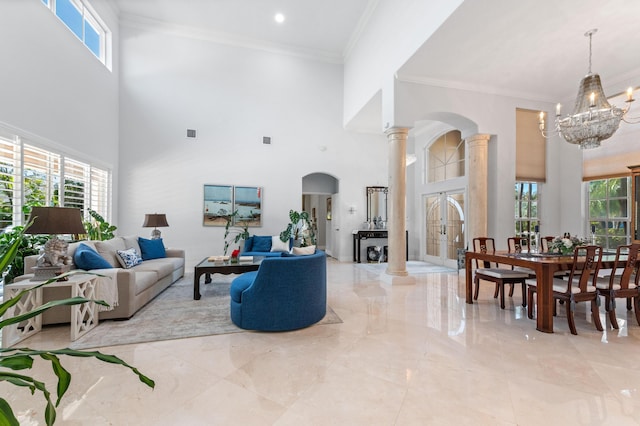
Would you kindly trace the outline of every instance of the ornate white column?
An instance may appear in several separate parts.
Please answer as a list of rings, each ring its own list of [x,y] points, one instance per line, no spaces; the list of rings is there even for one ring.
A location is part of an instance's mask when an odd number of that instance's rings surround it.
[[[477,134],[470,137],[466,138],[466,142],[469,162],[468,169],[468,182],[467,217],[466,222],[468,231],[467,238],[470,243],[470,249],[472,240],[476,237],[487,236],[488,228],[488,143],[491,135],[486,134]]]
[[[408,133],[408,128],[392,128],[385,131],[389,144],[389,162],[388,167],[389,171],[388,216],[388,261],[386,273],[390,275],[407,276],[406,263],[406,144]]]

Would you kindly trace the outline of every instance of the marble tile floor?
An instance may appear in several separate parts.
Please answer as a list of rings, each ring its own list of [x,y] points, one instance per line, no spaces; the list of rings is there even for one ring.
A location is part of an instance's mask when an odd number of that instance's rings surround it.
[[[493,285],[483,285],[478,303],[467,305],[464,299],[464,274],[455,272],[414,275],[415,284],[398,283],[385,275],[376,275],[353,264],[328,261],[328,301],[344,323],[318,326],[286,333],[251,332],[103,348],[99,351],[118,355],[156,380],[156,390],[150,390],[124,368],[84,359],[64,358],[63,363],[73,375],[72,385],[59,408],[57,425],[522,425],[640,425],[640,327],[622,303],[618,303],[619,330],[596,331],[584,306],[579,306],[576,319],[579,336],[570,335],[562,307],[559,311],[553,335],[535,331],[535,321],[527,319],[518,287],[503,311],[493,296]],[[43,398],[2,382],[0,392],[20,414],[23,425],[43,425]],[[29,346],[62,347],[68,343],[68,328],[55,328],[30,339]],[[41,378],[53,377],[48,365],[38,361],[32,372]]]

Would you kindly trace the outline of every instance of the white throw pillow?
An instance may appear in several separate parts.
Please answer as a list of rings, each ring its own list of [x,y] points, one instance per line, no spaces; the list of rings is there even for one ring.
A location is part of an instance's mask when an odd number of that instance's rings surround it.
[[[142,259],[138,253],[135,248],[133,248],[126,250],[117,250],[117,258],[120,264],[123,268],[128,269],[141,263]]]
[[[288,252],[289,250],[289,242],[287,241],[285,242],[281,241],[279,236],[272,236],[271,250],[269,251],[274,252]]]
[[[300,247],[293,247],[293,254],[296,255],[310,255],[315,254],[316,246],[314,245],[310,245],[312,246]]]

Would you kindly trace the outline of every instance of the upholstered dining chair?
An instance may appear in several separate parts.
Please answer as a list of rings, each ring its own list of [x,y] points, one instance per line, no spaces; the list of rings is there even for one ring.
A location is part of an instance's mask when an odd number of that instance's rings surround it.
[[[598,271],[601,265],[602,247],[592,245],[575,247],[572,266],[568,277],[562,278],[554,276],[553,287],[554,313],[555,315],[555,300],[565,303],[569,328],[572,334],[577,335],[577,331],[575,326],[574,313],[576,303],[587,301],[591,302],[591,312],[594,323],[598,331],[603,330],[599,315],[599,295],[595,284],[598,278]],[[529,303],[528,308],[528,317],[533,320],[533,302],[537,287],[537,281],[529,278],[526,282]]]
[[[633,308],[635,312],[636,320],[640,326],[640,292],[638,268],[638,262],[640,259],[640,243],[629,244],[617,247],[615,262],[609,276],[599,277],[596,283],[596,287],[599,294],[604,296],[605,300],[605,308],[609,315],[612,327],[616,329],[619,329],[615,311],[617,298],[623,298],[627,300],[627,309],[631,310],[633,301]],[[621,268],[617,265],[623,265]]]
[[[475,287],[473,299],[477,300],[479,292],[479,284],[481,280],[487,281],[495,283],[494,299],[500,296],[500,305],[503,310],[505,308],[504,287],[507,284],[511,286],[509,295],[513,296],[513,285],[519,282],[522,286],[523,301],[522,306],[526,306],[525,280],[531,275],[525,272],[516,271],[511,269],[502,268],[497,263],[484,261],[479,261],[475,259],[474,282]],[[478,237],[473,239],[473,246],[475,252],[495,254],[495,243],[493,238],[487,237]]]

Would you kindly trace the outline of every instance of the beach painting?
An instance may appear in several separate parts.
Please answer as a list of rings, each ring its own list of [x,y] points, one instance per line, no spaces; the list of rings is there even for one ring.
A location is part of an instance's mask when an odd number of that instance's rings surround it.
[[[203,223],[204,226],[226,226],[227,220],[233,212],[233,186],[225,185],[208,185],[204,184],[204,200]]]
[[[256,187],[234,186],[234,211],[238,210],[238,214],[234,217],[234,225],[247,225],[251,227],[257,227],[261,226],[262,191],[262,187]]]

